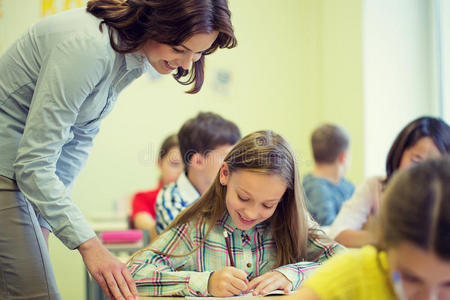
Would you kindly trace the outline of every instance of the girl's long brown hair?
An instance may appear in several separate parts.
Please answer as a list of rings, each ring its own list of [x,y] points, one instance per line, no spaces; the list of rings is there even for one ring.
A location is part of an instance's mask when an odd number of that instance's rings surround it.
[[[276,209],[269,221],[273,237],[277,250],[277,265],[280,266],[301,261],[307,258],[308,220],[308,215],[305,207],[298,168],[295,156],[293,151],[283,137],[271,131],[258,131],[246,136],[236,144],[223,161],[228,165],[230,173],[241,170],[266,174],[276,174],[281,176],[287,185],[287,189]],[[179,214],[173,222],[167,227],[166,231],[199,218],[203,222],[209,225],[205,240],[215,224],[223,215],[226,211],[225,197],[227,187],[220,184],[218,174],[211,186],[199,200]]]
[[[227,0],[92,0],[87,2],[87,11],[103,20],[100,24],[100,31],[106,23],[112,48],[119,53],[128,53],[137,51],[149,40],[174,46],[179,45],[195,34],[202,33],[220,32],[210,48],[205,51],[199,60],[194,63],[190,71],[179,67],[174,77],[178,82],[184,85],[195,84],[187,93],[196,93],[201,89],[204,79],[204,68],[205,60],[204,56],[212,53],[218,48],[234,48],[237,44],[230,17],[231,13],[228,8]],[[187,75],[186,81],[181,79]],[[114,38],[117,33],[118,39]]]
[[[450,156],[445,158],[426,161],[395,174],[390,182],[384,195],[383,206],[379,224],[379,240],[378,249],[387,249],[406,241],[426,251],[431,251],[441,258],[450,261]]]

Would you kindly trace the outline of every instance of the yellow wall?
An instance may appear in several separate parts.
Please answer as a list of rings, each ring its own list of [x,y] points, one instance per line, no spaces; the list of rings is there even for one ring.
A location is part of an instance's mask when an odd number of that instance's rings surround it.
[[[360,183],[363,179],[364,169],[363,106],[362,49],[362,0],[347,0],[343,1],[323,0],[321,4],[321,65],[320,89],[321,93],[321,105],[319,112],[319,119],[339,124],[348,129],[352,139],[351,149],[352,155],[352,165],[347,176],[356,183]]]
[[[161,141],[168,133],[176,132],[183,121],[201,111],[214,111],[236,122],[244,134],[260,129],[272,129],[284,135],[296,150],[302,172],[312,170],[312,160],[309,141],[310,130],[324,121],[340,123],[348,130],[352,138],[353,162],[348,176],[357,183],[361,181],[363,173],[361,31],[361,0],[282,0],[231,0],[232,17],[239,44],[234,50],[221,50],[207,59],[207,71],[204,89],[198,94],[193,96],[182,93],[185,89],[168,76],[152,82],[145,74],[122,93],[114,110],[104,121],[87,165],[77,180],[73,195],[73,199],[87,215],[112,210],[115,202],[137,190],[149,188],[156,184],[157,174],[154,164],[155,153]],[[81,299],[84,295],[84,277],[82,261],[78,253],[68,251],[56,238],[50,240],[50,251],[60,289],[64,299]],[[1,0],[4,14],[0,19],[0,52],[15,39],[26,26],[40,18],[41,6],[24,11],[18,0]],[[232,78],[228,94],[219,94],[214,87],[218,70],[230,70]],[[62,9],[64,2],[55,0],[55,7]]]

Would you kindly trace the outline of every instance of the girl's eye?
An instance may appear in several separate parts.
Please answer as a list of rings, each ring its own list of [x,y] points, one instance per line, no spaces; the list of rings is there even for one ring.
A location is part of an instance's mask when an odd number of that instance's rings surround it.
[[[175,51],[173,52],[180,53],[184,53],[184,50],[178,49],[174,47],[172,49]]]
[[[406,281],[410,283],[419,283],[420,281],[420,279],[412,275],[411,275],[404,273],[400,275],[402,276],[401,277],[403,281]]]
[[[263,205],[264,208],[269,209],[273,208],[275,206],[271,206]]]
[[[423,157],[422,157],[418,155],[414,155],[411,159],[411,163],[416,164],[417,164],[423,161]]]
[[[247,199],[242,198],[240,195],[237,195],[239,199],[240,200],[244,202],[249,200]]]

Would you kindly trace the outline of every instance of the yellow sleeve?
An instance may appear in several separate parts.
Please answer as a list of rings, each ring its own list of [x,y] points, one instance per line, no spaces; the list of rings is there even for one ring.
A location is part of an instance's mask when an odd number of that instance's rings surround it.
[[[350,250],[346,252],[338,254],[319,267],[311,277],[306,280],[304,286],[311,288],[319,296],[321,300],[343,300],[360,299],[363,294],[364,264],[364,256],[361,250]]]

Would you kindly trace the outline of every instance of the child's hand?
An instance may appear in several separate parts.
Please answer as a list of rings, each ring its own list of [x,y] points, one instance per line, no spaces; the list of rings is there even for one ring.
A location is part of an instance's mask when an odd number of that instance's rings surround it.
[[[237,295],[239,295],[244,292],[248,289],[248,281],[246,277],[247,275],[245,272],[234,267],[226,267],[218,271],[213,272],[209,279],[208,284],[208,291],[210,295],[217,297],[227,297]]]
[[[259,295],[264,295],[268,293],[278,289],[282,290],[286,293],[290,292],[292,288],[292,284],[281,272],[275,271],[271,271],[255,278],[251,280],[247,287],[249,291],[253,290],[252,295],[256,296]]]

